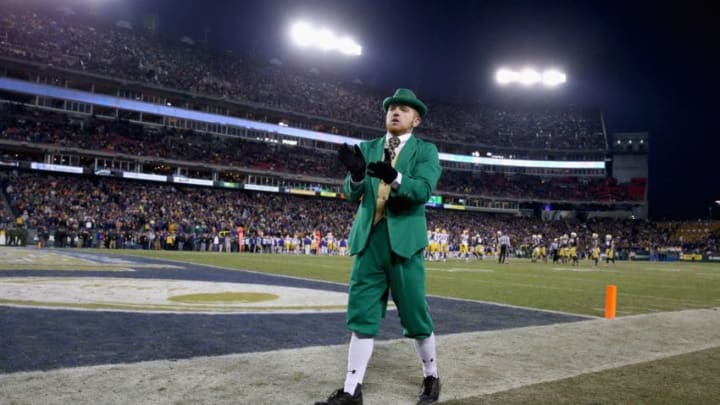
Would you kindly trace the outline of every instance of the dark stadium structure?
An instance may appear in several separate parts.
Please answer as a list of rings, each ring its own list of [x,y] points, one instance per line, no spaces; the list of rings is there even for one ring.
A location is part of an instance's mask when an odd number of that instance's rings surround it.
[[[300,71],[275,63],[225,55],[117,26],[87,25],[79,16],[41,10],[7,9],[0,18],[0,222],[5,229],[22,228],[22,242],[37,240],[33,235],[52,234],[61,226],[77,236],[89,222],[88,234],[117,231],[117,239],[139,241],[147,230],[188,235],[200,224],[208,238],[221,231],[231,232],[242,222],[250,232],[280,235],[320,231],[346,235],[352,214],[340,191],[344,172],[336,162],[335,150],[346,139],[369,139],[384,133],[379,113],[382,97],[387,93],[334,77]],[[430,225],[448,227],[455,236],[468,226],[484,229],[490,238],[494,229],[515,229],[518,241],[538,232],[550,237],[577,230],[586,241],[592,233],[615,235],[627,258],[633,248],[646,254],[658,246],[672,246],[704,252],[717,251],[717,227],[712,224],[648,223],[648,133],[606,133],[602,111],[540,106],[457,105],[429,100],[430,114],[417,135],[435,142],[448,158],[442,161],[444,171],[429,215]],[[315,220],[275,220],[289,205],[314,216]],[[562,167],[561,162],[580,163],[579,167]],[[220,213],[207,211],[216,203]],[[176,207],[163,206],[170,199]]]

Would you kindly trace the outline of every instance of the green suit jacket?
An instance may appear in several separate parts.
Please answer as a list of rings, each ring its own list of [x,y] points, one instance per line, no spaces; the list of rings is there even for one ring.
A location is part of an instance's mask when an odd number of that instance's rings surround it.
[[[392,188],[385,207],[391,250],[401,257],[408,258],[427,246],[427,230],[425,206],[437,184],[441,173],[438,151],[435,145],[410,136],[397,157],[395,169],[402,174],[401,183],[397,190]],[[351,255],[357,254],[365,248],[372,228],[378,189],[380,180],[366,175],[362,182],[354,185],[348,173],[343,186],[345,196],[350,201],[361,201],[349,237],[349,247]],[[359,146],[367,163],[382,160],[384,156],[385,136],[373,140],[363,142]]]

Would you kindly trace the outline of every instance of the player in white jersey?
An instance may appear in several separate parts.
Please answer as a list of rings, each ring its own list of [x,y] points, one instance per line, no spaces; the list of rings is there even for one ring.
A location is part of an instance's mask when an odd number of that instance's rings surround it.
[[[578,236],[575,232],[571,232],[570,237],[568,241],[568,256],[572,261],[572,265],[576,267],[579,263],[579,257],[578,249],[579,245],[579,240]]]
[[[567,234],[563,234],[560,238],[560,242],[559,253],[560,259],[563,264],[566,264],[568,260],[569,256],[568,244],[569,242],[569,237]]]
[[[292,237],[288,234],[286,234],[283,240],[283,253],[287,254],[291,253],[292,249]]]
[[[336,245],[336,240],[332,232],[328,232],[325,236],[326,242],[326,246],[327,254],[333,256],[337,248]]]
[[[441,252],[441,245],[442,233],[440,228],[436,228],[433,235],[433,242],[432,246],[433,248],[432,252],[433,258],[434,260],[439,261],[440,260]]]
[[[597,233],[593,233],[592,236],[591,247],[591,251],[590,256],[594,263],[597,268],[599,262],[600,256],[600,243],[599,236]]]
[[[447,260],[449,253],[449,240],[450,236],[448,231],[446,230],[448,229],[443,229],[440,234],[440,251],[443,261],[447,261]]]
[[[606,238],[605,245],[605,251],[606,265],[607,265],[612,261],[613,264],[615,264],[615,241],[613,240],[613,236],[609,234],[607,234],[605,238]]]
[[[531,249],[532,247],[531,256],[531,262],[535,263],[539,261],[543,255],[541,254],[542,236],[539,234],[533,234],[531,237]]]
[[[461,235],[458,258],[458,260],[464,258],[467,263],[470,259],[470,234],[468,229],[464,229]]]

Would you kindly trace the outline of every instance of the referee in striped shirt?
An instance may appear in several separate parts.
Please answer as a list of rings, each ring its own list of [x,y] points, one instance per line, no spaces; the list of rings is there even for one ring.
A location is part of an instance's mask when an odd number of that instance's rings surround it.
[[[502,234],[502,231],[498,231],[498,244],[500,248],[500,253],[497,261],[501,264],[506,262],[508,253],[511,246],[509,236]]]

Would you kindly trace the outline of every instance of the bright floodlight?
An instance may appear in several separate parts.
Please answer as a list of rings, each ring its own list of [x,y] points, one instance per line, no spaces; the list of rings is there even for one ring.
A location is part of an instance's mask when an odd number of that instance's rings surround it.
[[[533,69],[529,68],[525,68],[519,73],[519,77],[518,81],[520,84],[528,86],[536,84],[541,81],[542,77],[541,73],[540,73]]]
[[[566,82],[566,74],[556,69],[548,69],[541,72],[533,68],[526,67],[520,70],[515,70],[507,68],[501,68],[497,70],[495,77],[496,82],[501,85],[519,84],[525,86],[532,86],[539,84],[549,87],[554,87]]]
[[[566,74],[554,69],[543,71],[542,76],[542,81],[544,85],[551,86],[556,86],[562,84],[566,82]]]
[[[503,85],[508,84],[514,81],[515,79],[515,73],[509,69],[501,68],[496,73],[496,80],[499,84]]]
[[[316,28],[305,22],[297,22],[290,28],[290,33],[292,41],[301,47],[313,47],[321,49],[325,51],[335,50],[347,55],[362,55],[362,47],[350,37],[340,37],[336,35],[330,30],[326,28]]]

